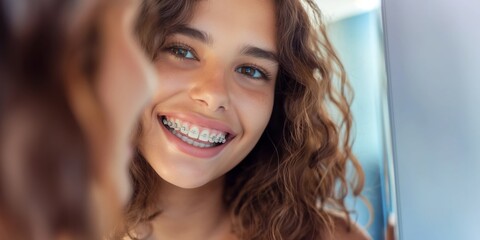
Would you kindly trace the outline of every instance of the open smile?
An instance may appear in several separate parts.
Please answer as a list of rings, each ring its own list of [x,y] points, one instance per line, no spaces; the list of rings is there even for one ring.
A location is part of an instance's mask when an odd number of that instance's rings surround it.
[[[171,140],[180,150],[190,155],[201,157],[210,157],[217,154],[234,138],[234,134],[214,128],[206,127],[177,118],[165,116],[166,115],[159,115],[158,120],[159,122],[167,132],[167,138]]]

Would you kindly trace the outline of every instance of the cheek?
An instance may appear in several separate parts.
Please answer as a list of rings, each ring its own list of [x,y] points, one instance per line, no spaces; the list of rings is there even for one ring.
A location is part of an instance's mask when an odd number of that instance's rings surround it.
[[[135,137],[136,137],[136,141],[141,145],[145,138],[153,131],[156,126],[157,122],[155,120],[154,116],[152,116],[152,108],[148,107],[143,113],[139,122],[139,130],[140,130]]]
[[[106,51],[98,83],[98,95],[104,106],[107,116],[108,122],[112,124],[113,129],[117,138],[121,139],[129,136],[143,108],[150,98],[152,94],[152,88],[147,70],[144,71],[142,63],[135,53],[129,50],[128,44],[122,44],[116,43],[120,45],[113,45]]]
[[[270,119],[272,112],[274,99],[272,90],[268,90],[264,91],[256,92],[251,92],[244,94],[239,95],[236,100],[237,106],[241,118],[245,128],[245,131],[254,131],[254,134],[260,136],[265,129]]]
[[[116,138],[121,139],[129,136],[143,108],[152,97],[153,91],[156,86],[156,78],[153,67],[140,48],[129,28],[116,22],[109,22],[102,33],[103,45],[101,62],[99,66],[98,94],[105,108],[108,120],[113,126],[115,132]]]
[[[149,105],[149,109],[154,108],[159,104],[165,104],[169,102],[173,99],[178,99],[178,95],[182,95],[182,99],[184,97],[183,95],[195,84],[196,80],[198,80],[201,73],[199,70],[185,70],[177,68],[168,64],[162,63],[156,63],[156,72],[158,87],[155,92],[152,101],[152,105]]]
[[[139,115],[143,106],[147,100],[146,96],[148,96],[145,86],[140,82],[136,83],[126,78],[122,78],[117,75],[117,73],[104,75],[110,77],[109,79],[100,81],[99,92],[99,96],[105,111],[108,123],[114,137],[120,139],[126,138],[134,126],[136,119]]]
[[[177,89],[194,80],[199,78],[200,71],[193,69],[182,68],[177,65],[179,64],[173,64],[163,58],[158,60],[155,64],[156,71],[158,78],[159,85],[161,86],[161,90],[167,91],[170,90]]]

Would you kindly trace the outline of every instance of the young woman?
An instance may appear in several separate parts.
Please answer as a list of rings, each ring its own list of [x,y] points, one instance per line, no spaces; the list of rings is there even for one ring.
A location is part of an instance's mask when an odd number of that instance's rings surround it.
[[[141,49],[133,31],[140,1],[47,1],[1,0],[0,6],[0,234],[2,239],[99,239],[115,225],[131,192],[128,180],[129,152],[132,134],[139,116],[152,94],[156,84],[155,71]]]
[[[363,174],[350,146],[351,117],[345,73],[326,36],[324,26],[319,22],[321,15],[313,1],[285,0],[218,0],[184,1],[154,0],[145,2],[139,24],[141,40],[162,76],[159,80],[161,87],[143,115],[138,140],[138,152],[131,169],[134,180],[134,196],[128,209],[127,238],[140,239],[368,239],[363,232],[338,212],[347,213],[344,200],[349,188],[346,172],[347,164],[351,164],[358,177],[352,183],[354,195],[359,195],[363,184]]]

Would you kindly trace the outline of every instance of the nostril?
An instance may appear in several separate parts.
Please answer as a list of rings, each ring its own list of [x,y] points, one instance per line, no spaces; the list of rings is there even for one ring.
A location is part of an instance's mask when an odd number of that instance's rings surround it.
[[[227,106],[226,101],[209,101],[201,99],[197,99],[195,100],[213,112],[218,112],[216,111],[223,112],[227,110]]]
[[[219,111],[224,111],[228,110],[228,106],[230,102],[227,86],[224,86],[224,83],[216,82],[202,82],[197,84],[192,87],[189,93],[191,99],[193,99],[196,103],[201,105],[209,110],[214,112]]]
[[[226,111],[227,110],[225,106],[220,106],[219,105],[218,110],[222,111]]]

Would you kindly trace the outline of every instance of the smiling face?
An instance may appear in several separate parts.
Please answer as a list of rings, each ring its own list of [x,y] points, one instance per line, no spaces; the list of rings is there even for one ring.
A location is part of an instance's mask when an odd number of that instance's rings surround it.
[[[199,187],[223,175],[239,163],[253,148],[259,140],[269,121],[273,108],[275,84],[278,68],[276,57],[276,34],[274,6],[272,1],[244,0],[209,0],[198,2],[190,22],[174,29],[172,33],[166,37],[165,43],[159,52],[155,64],[160,76],[159,88],[151,106],[147,108],[142,118],[142,133],[140,137],[139,148],[143,155],[159,175],[166,181],[183,188],[192,188]]]

